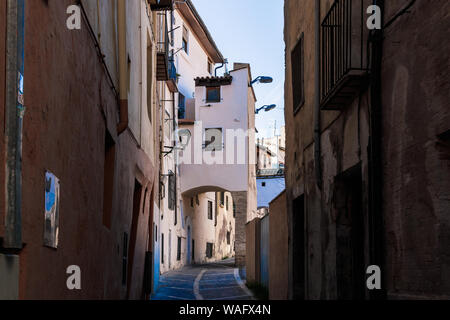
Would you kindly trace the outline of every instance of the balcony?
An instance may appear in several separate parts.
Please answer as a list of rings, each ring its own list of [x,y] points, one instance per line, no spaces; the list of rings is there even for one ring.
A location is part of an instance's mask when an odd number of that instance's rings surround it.
[[[158,11],[173,10],[173,0],[149,0],[151,10],[154,11]]]
[[[336,0],[324,19],[321,25],[321,110],[341,110],[355,99],[367,84],[369,72],[368,55],[368,41],[369,31],[365,24],[365,8],[371,4],[369,0]]]
[[[166,82],[167,85],[170,91],[170,92],[174,93],[178,92],[177,81],[177,71],[172,57],[169,61],[168,78],[168,79]]]
[[[157,49],[157,54],[156,77],[157,81],[165,81],[169,80],[169,37],[168,28],[167,17],[166,13],[158,13],[159,30],[158,34]]]

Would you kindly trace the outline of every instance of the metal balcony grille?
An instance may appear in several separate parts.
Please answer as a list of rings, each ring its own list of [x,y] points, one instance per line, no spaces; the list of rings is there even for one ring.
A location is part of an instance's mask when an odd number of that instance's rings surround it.
[[[321,25],[321,105],[323,109],[333,110],[340,109],[352,101],[364,84],[368,73],[367,54],[367,42],[369,31],[365,25],[365,8],[370,4],[370,0],[335,0],[329,11],[325,17]]]
[[[169,78],[168,70],[169,68],[169,41],[170,41],[169,37],[167,17],[166,13],[158,13],[158,26],[159,24],[157,47],[157,74],[156,76],[158,81],[167,81]]]

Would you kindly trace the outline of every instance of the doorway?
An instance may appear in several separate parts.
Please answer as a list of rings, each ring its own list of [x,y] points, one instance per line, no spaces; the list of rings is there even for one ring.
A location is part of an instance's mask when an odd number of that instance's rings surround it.
[[[361,166],[357,165],[336,177],[335,184],[336,233],[336,263],[337,285],[337,295],[339,300],[355,300],[364,299],[365,295],[365,274],[364,251],[364,219],[362,201],[362,179]]]
[[[133,266],[135,250],[136,244],[137,232],[139,220],[141,204],[142,189],[142,185],[136,180],[135,181],[133,201],[133,212],[131,228],[129,248],[128,262],[127,287],[127,299],[131,298],[130,297],[130,292],[132,280]]]

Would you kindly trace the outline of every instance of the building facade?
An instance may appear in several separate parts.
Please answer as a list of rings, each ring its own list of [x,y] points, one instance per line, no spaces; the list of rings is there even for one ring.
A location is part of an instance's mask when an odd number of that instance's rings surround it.
[[[6,116],[1,136],[2,163],[0,191],[0,219],[6,223],[0,225],[0,274],[8,279],[0,291],[1,299],[142,299],[151,292],[152,261],[158,256],[159,194],[159,142],[160,110],[156,84],[158,27],[156,1],[83,1],[73,10],[73,1],[2,1],[0,5],[0,69],[1,106]],[[68,290],[66,282],[71,265],[81,270],[81,290]],[[66,22],[69,7],[80,20],[79,28],[70,28]],[[7,55],[3,46],[6,42],[10,47]],[[17,113],[17,101],[21,107]]]
[[[234,69],[223,76],[196,77],[195,99],[185,107],[187,118],[179,124],[189,133],[190,141],[186,145],[180,156],[182,163],[180,167],[181,175],[181,191],[183,195],[184,203],[188,203],[188,199],[198,194],[224,192],[231,193],[230,201],[235,209],[235,236],[234,247],[237,266],[245,266],[245,223],[256,214],[256,161],[254,129],[255,103],[256,99],[253,90],[250,84],[251,78],[250,66],[246,64],[235,64]]]
[[[449,21],[445,15],[450,9],[449,3],[444,1],[311,1],[285,0],[286,81],[285,90],[286,112],[286,192],[290,239],[289,254],[289,297],[301,299],[428,298],[448,298],[450,293],[448,260],[444,248],[448,247],[448,224],[450,177],[448,134],[450,119],[448,104],[449,83],[447,75],[440,71],[449,64],[446,34],[437,30],[449,30]],[[382,290],[368,290],[366,286],[366,269],[373,264],[381,268]],[[374,3],[380,7],[382,18],[382,30],[368,30],[366,9]]]

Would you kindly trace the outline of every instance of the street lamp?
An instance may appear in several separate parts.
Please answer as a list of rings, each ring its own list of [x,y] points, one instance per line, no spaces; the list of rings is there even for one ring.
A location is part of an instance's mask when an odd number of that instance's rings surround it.
[[[276,105],[274,104],[270,105],[266,105],[262,107],[257,109],[255,112],[257,114],[259,114],[260,111],[265,110],[263,111],[268,112],[276,108]]]
[[[251,85],[255,84],[257,82],[264,84],[272,83],[273,82],[273,78],[271,77],[264,76],[260,76],[258,77],[254,80],[251,83]]]

